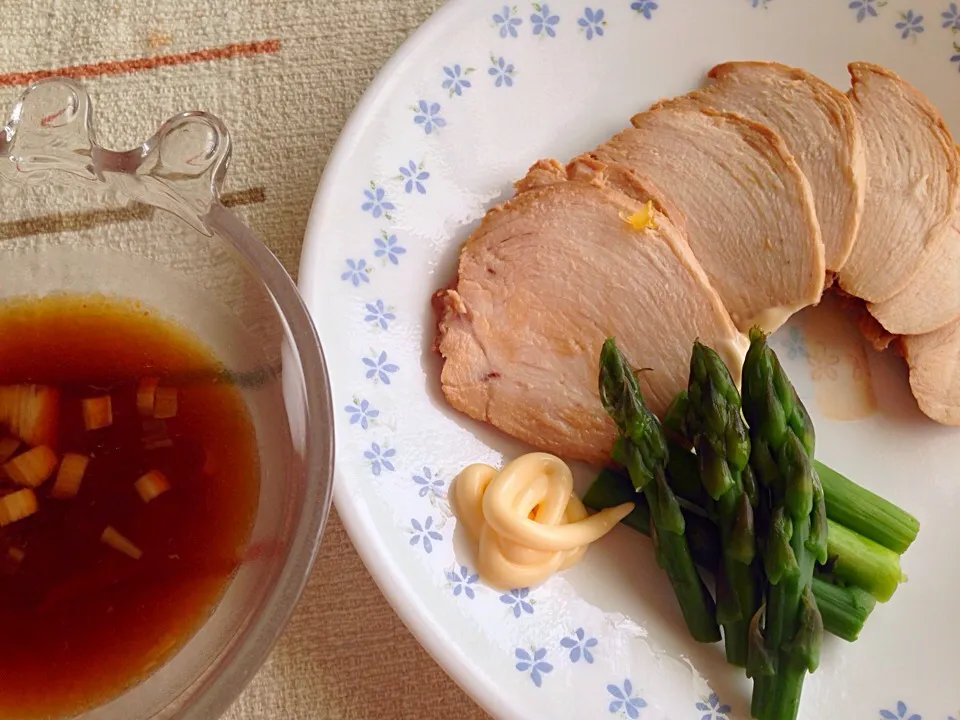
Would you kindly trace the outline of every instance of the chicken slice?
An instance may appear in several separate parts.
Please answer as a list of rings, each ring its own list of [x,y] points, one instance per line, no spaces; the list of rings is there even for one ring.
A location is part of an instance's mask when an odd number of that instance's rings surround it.
[[[911,390],[922,412],[935,421],[949,425],[960,425],[960,320],[956,320],[931,333],[902,337],[901,344],[908,364]]]
[[[807,71],[773,62],[729,62],[713,67],[708,76],[716,81],[705,88],[658,104],[655,108],[679,107],[693,105],[739,114],[764,125],[780,136],[810,183],[825,250],[825,268],[834,273],[840,270],[851,252],[857,233],[863,208],[866,168],[860,128],[852,105],[847,96]]]
[[[604,339],[612,335],[640,371],[638,379],[651,410],[662,414],[677,392],[686,386],[691,348],[696,338],[716,348],[736,373],[747,346],[678,229],[652,203],[644,204],[606,185],[603,173],[571,166],[572,181],[556,163],[538,163],[519,185],[520,194],[487,214],[461,250],[457,288],[438,291],[435,300],[440,314],[437,348],[445,360],[440,383],[451,406],[543,450],[569,458],[599,463],[607,461],[616,431],[600,404],[598,392],[598,356]],[[642,194],[639,179],[622,176]]]
[[[622,131],[590,154],[594,159],[626,167],[649,179],[682,217],[670,215],[685,233],[689,244],[740,331],[745,331],[756,325],[771,333],[796,311],[819,301],[825,277],[824,249],[810,185],[780,137],[766,127],[736,114],[689,106],[655,109],[635,116],[632,127]]]
[[[942,269],[935,267],[947,257],[954,237],[949,231],[950,219],[957,210],[960,173],[955,145],[937,109],[916,89],[888,69],[867,63],[850,64],[852,83],[850,95],[863,131],[867,178],[864,212],[857,241],[839,276],[840,286],[847,292],[874,304],[872,311],[890,332],[894,326],[914,333],[924,324],[923,317],[928,309],[909,297],[885,307],[880,306],[915,282],[927,282]],[[939,298],[929,296],[926,301],[938,305]],[[948,314],[935,309],[938,321]],[[947,284],[960,282],[955,273]],[[949,297],[945,304],[955,305],[955,297]],[[916,273],[923,267],[923,281]]]
[[[898,335],[905,334],[924,334],[934,331],[960,317],[960,211],[954,213],[946,230],[941,236],[935,247],[923,258],[917,271],[904,289],[888,300],[868,305],[869,311],[887,332]]]

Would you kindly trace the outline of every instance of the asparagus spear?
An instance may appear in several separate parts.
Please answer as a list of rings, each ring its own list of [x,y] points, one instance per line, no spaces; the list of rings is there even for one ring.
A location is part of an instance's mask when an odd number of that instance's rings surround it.
[[[742,667],[747,667],[750,623],[761,604],[759,569],[756,563],[756,539],[754,523],[755,488],[749,473],[750,442],[747,428],[741,414],[741,398],[725,364],[712,349],[695,341],[690,366],[686,425],[697,452],[701,481],[708,494],[713,516],[718,520],[722,551],[722,561],[718,569],[717,596],[718,620],[723,627],[728,663]]]
[[[828,568],[837,579],[848,585],[855,585],[867,591],[882,603],[890,599],[904,578],[900,567],[899,556],[891,550],[831,520],[828,520]]]
[[[876,605],[876,599],[867,592],[857,587],[842,587],[815,573],[811,587],[823,621],[824,631],[850,642],[856,641],[867,619]]]
[[[898,554],[831,519],[828,523],[828,564],[832,575],[845,584],[856,586],[868,592],[881,602],[889,601],[903,579]],[[705,512],[708,517],[722,527],[719,504],[711,499],[703,487],[711,481],[700,482],[701,474],[711,472],[711,460],[703,470],[698,462],[705,457],[712,458],[716,453],[711,447],[701,448],[698,442],[698,455],[694,455],[688,448],[681,433],[694,433],[694,427],[702,427],[695,418],[681,422],[677,420],[678,412],[691,413],[691,398],[694,394],[692,388],[690,392],[679,392],[664,419],[670,453],[668,468],[669,483],[680,499]],[[900,526],[909,535],[909,515],[887,501],[862,488],[831,470],[827,476],[833,484],[831,493],[824,489],[828,519],[840,514],[850,517],[854,510],[853,503],[861,502],[869,519],[880,507],[889,521],[885,526],[892,530]],[[727,596],[718,597],[720,620],[723,625],[731,604]],[[749,495],[755,495],[756,491],[751,469],[748,464],[743,470]],[[835,513],[829,499],[840,495],[841,512]],[[713,355],[711,359],[716,371],[722,371],[725,367],[719,357]],[[749,607],[751,611],[745,618],[747,624],[759,605],[758,597]],[[727,658],[732,664],[741,665],[745,656],[741,653],[731,658]],[[731,378],[727,393],[738,398]],[[736,581],[725,586],[733,589],[744,586]],[[714,398],[707,402],[707,408],[723,400]],[[738,628],[746,638],[746,628]],[[739,437],[739,430],[734,429],[734,437]],[[727,416],[739,418],[739,408],[736,414]],[[703,398],[703,391],[697,390],[698,396]],[[862,519],[856,526],[864,525]]]
[[[905,553],[919,533],[919,523],[917,519],[902,509],[862,487],[815,459],[814,465],[821,482],[827,503],[828,517],[899,554]],[[787,385],[778,384],[773,390],[775,395],[783,393],[785,420],[812,457],[815,439],[813,424],[799,399],[795,403],[787,401],[790,396],[797,397],[781,369],[778,375]],[[761,452],[759,457],[752,457],[751,461],[763,468],[771,468],[770,459]],[[748,422],[752,428],[753,420],[747,415]]]
[[[662,424],[669,443],[674,443],[678,446],[690,450],[692,446],[688,439],[687,424],[687,415],[690,403],[688,394],[686,390],[681,390],[674,398],[663,417]]]
[[[842,587],[834,584],[827,575],[815,575],[812,587],[821,612],[825,631],[851,642],[857,639],[867,619],[875,607],[876,600],[867,592],[857,587]],[[645,535],[650,536],[650,511],[645,498],[637,493],[630,480],[616,470],[605,468],[599,474],[582,499],[584,505],[595,510],[600,510],[627,502],[635,502],[635,508],[622,522],[627,526]],[[684,509],[687,541],[696,565],[711,573],[715,573],[720,561],[720,538],[715,525],[704,517]]]
[[[611,337],[605,341],[600,356],[599,394],[605,409],[620,430],[621,436],[616,443],[614,455],[616,460],[626,467],[637,490],[642,490],[650,508],[652,536],[658,562],[668,575],[678,598],[683,616],[694,639],[701,642],[717,642],[721,637],[716,623],[714,602],[696,569],[684,534],[685,521],[675,494],[666,481],[667,445],[663,430],[657,418],[645,406],[632,370]]]
[[[815,441],[812,422],[762,332],[756,328],[750,332],[751,344],[743,367],[743,408],[751,430],[752,451],[751,460],[769,501],[769,515],[764,524],[766,528],[764,563],[768,584],[761,653],[772,659],[774,672],[756,677],[752,708],[753,715],[760,720],[793,720],[797,717],[805,673],[814,671],[818,665],[823,628],[822,621],[811,587],[815,565],[827,561],[827,521],[823,491],[812,463]]]
[[[906,551],[919,534],[919,523],[912,515],[889,501],[858,485],[840,473],[814,459],[814,465],[823,488],[829,519],[901,555]],[[700,481],[697,458],[690,452],[692,445],[686,438],[688,429],[685,417],[690,403],[687,391],[680,391],[664,416],[663,424],[667,434],[670,457],[668,465],[668,478],[677,495],[701,508],[707,509],[707,496]],[[798,424],[802,432],[806,432],[804,424]]]
[[[707,512],[711,511],[710,500],[700,479],[700,471],[697,457],[692,452],[692,444],[688,439],[686,416],[689,411],[690,404],[687,392],[682,390],[674,399],[663,418],[663,425],[667,439],[668,455],[667,471],[668,481],[676,494],[682,499]]]
[[[635,503],[634,510],[621,521],[626,525],[646,536],[651,536],[650,508],[644,495],[637,492],[630,479],[618,471],[610,468],[604,468],[588,489],[582,500],[585,506],[595,510],[600,510],[629,502]],[[720,549],[719,536],[716,527],[710,520],[687,509],[682,509],[685,525],[685,533],[690,550],[696,564],[712,573],[715,572],[720,559]]]
[[[881,602],[888,601],[903,580],[899,555],[845,527],[841,523],[828,520],[828,572],[845,585],[854,585],[868,592]],[[700,472],[696,456],[679,442],[668,440],[671,456],[668,466],[668,481],[681,501],[705,514],[718,525],[719,519],[709,503],[709,499],[699,478]],[[848,493],[848,498],[856,498],[868,492],[850,482],[853,490]],[[826,504],[828,519],[833,513],[828,499]],[[684,392],[684,409],[690,406]],[[825,498],[829,495],[824,487]]]
[[[815,460],[815,467],[822,483],[827,505],[828,518],[899,554],[903,554],[916,538],[919,531],[919,523],[916,518],[892,503],[859,486],[838,472]]]

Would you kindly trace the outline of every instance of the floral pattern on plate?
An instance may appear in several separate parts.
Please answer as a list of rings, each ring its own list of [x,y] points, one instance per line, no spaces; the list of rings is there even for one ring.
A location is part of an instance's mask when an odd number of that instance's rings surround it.
[[[555,711],[646,720],[734,720],[750,703],[717,680],[732,669],[697,658],[688,662],[705,669],[679,684],[656,658],[665,625],[640,599],[627,618],[605,608],[604,598],[591,594],[582,567],[541,587],[494,591],[483,585],[471,559],[461,554],[448,494],[453,476],[466,462],[499,460],[504,438],[487,434],[445,407],[436,384],[437,363],[431,352],[434,315],[429,311],[430,293],[449,281],[465,230],[536,159],[550,153],[566,133],[564,118],[546,126],[532,111],[577,113],[576,93],[595,101],[599,87],[616,112],[599,109],[598,127],[618,128],[645,102],[690,90],[689,84],[657,84],[664,67],[654,53],[673,44],[671,60],[693,78],[716,61],[770,51],[762,38],[752,44],[748,33],[768,32],[788,43],[815,36],[825,27],[840,28],[852,52],[892,64],[905,53],[922,53],[929,71],[925,86],[958,88],[960,63],[960,4],[938,0],[673,0],[560,1],[511,3],[459,0],[441,11],[449,19],[415,53],[389,71],[404,78],[397,84],[379,83],[377,104],[366,118],[378,129],[338,165],[336,203],[325,204],[330,218],[322,223],[324,269],[304,289],[332,361],[338,411],[338,506],[371,514],[367,527],[389,551],[381,558],[410,580],[424,614],[449,624],[464,658],[450,671],[469,686],[467,666],[492,677],[517,718],[532,720],[559,693]],[[926,696],[918,679],[878,680],[873,690],[846,694],[837,716],[889,720],[953,720],[957,715],[956,692]],[[803,393],[837,373],[838,363],[829,349],[805,340],[801,324],[790,323],[772,341]],[[645,542],[623,531],[617,541],[635,553],[647,553]],[[904,696],[893,704],[882,696],[892,686]],[[836,49],[834,63],[858,58]],[[631,60],[626,71],[617,59],[626,54]],[[423,630],[424,642],[440,642]],[[439,219],[426,230],[423,218]],[[631,92],[636,100],[617,103]],[[797,45],[792,58],[805,57]]]

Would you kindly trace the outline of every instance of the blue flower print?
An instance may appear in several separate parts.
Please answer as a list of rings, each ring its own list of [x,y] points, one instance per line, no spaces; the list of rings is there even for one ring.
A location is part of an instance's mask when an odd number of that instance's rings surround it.
[[[366,368],[366,378],[380,381],[387,385],[391,383],[390,376],[398,371],[399,367],[395,364],[388,362],[387,352],[383,351],[378,356],[373,351],[370,357],[363,357],[363,363]]]
[[[861,22],[869,16],[878,17],[877,7],[882,7],[887,3],[881,0],[854,0],[849,4],[849,8],[856,11],[857,22]]]
[[[596,647],[598,643],[597,639],[593,637],[587,638],[583,628],[578,628],[573,635],[563,638],[560,643],[562,647],[569,650],[569,657],[572,663],[577,663],[582,658],[587,664],[592,664],[594,659],[590,649]]]
[[[898,701],[897,706],[896,713],[890,710],[884,709],[879,711],[880,717],[886,720],[923,720],[919,714],[912,714],[908,715],[908,709],[906,705],[903,701]]]
[[[440,114],[441,110],[439,103],[429,103],[424,100],[420,100],[416,106],[412,108],[415,114],[414,119],[415,123],[423,126],[425,134],[430,135],[436,129],[442,128],[446,126],[446,120],[442,118]]]
[[[794,325],[790,325],[781,331],[787,335],[781,341],[783,350],[781,352],[785,353],[788,359],[793,360],[807,357],[807,353],[804,336],[801,330]]]
[[[499,28],[499,34],[501,38],[506,38],[509,36],[515,38],[519,37],[517,28],[522,24],[522,20],[519,16],[515,7],[512,8],[504,5],[501,11],[493,15],[494,24]]]
[[[560,19],[558,15],[551,14],[548,4],[542,4],[534,3],[533,7],[535,11],[530,17],[533,29],[533,34],[543,37],[548,37],[552,38],[556,37],[555,26],[559,23]]]
[[[766,8],[771,0],[749,0],[753,8],[762,7]]]
[[[355,397],[354,404],[346,406],[345,410],[350,416],[350,425],[359,424],[366,431],[369,427],[370,421],[379,416],[379,411],[373,408],[366,399],[361,400],[358,402]]]
[[[386,194],[384,189],[371,182],[370,188],[364,190],[364,201],[361,208],[364,212],[369,212],[373,218],[379,218],[383,216],[390,218],[389,211],[395,210],[395,206],[386,199]]]
[[[584,11],[584,15],[578,20],[578,24],[585,33],[587,40],[590,40],[596,35],[601,38],[604,34],[604,28],[606,25],[604,9],[593,9],[587,6]]]
[[[512,87],[514,80],[515,69],[514,65],[506,62],[503,56],[497,58],[491,56],[491,66],[488,71],[489,75],[495,78],[495,86],[499,87],[503,86]]]
[[[475,71],[473,67],[464,69],[458,64],[451,66],[446,66],[443,68],[444,78],[442,88],[448,91],[451,98],[455,95],[461,96],[464,89],[468,89],[472,87],[472,83],[465,77]]]
[[[499,600],[503,603],[511,606],[514,617],[520,618],[522,614],[533,614],[534,609],[531,603],[526,600],[529,594],[529,588],[520,588],[511,590],[507,593],[501,595]]]
[[[452,586],[452,592],[455,597],[462,595],[471,600],[475,598],[475,591],[472,585],[476,584],[479,580],[478,574],[472,573],[465,565],[460,565],[459,572],[456,569],[447,571],[446,577]]]
[[[608,709],[610,713],[619,713],[622,709],[631,720],[637,720],[640,716],[640,711],[648,705],[642,698],[633,696],[633,689],[631,681],[625,678],[622,687],[614,684],[607,685],[607,691],[615,698],[609,704]]]
[[[700,720],[728,720],[727,716],[731,711],[731,707],[725,704],[721,704],[717,693],[712,693],[706,701],[701,701],[696,704],[696,709],[702,713]]]
[[[435,529],[434,521],[432,516],[428,516],[423,523],[415,519],[411,519],[411,527],[409,531],[412,535],[409,542],[410,546],[421,545],[428,554],[432,553],[434,541],[438,542],[443,540],[442,534]]]
[[[951,2],[947,10],[941,14],[943,21],[942,27],[952,29],[954,32],[960,30],[960,8],[955,2]]]
[[[652,19],[652,12],[658,9],[658,4],[652,0],[637,0],[630,5],[631,9],[642,15],[648,20]],[[755,0],[754,5],[756,5],[756,0]]]
[[[399,171],[404,182],[404,188],[406,193],[411,194],[415,189],[421,194],[426,194],[426,188],[423,183],[430,178],[430,173],[424,170],[422,163],[418,166],[412,159],[408,164],[399,168]]]
[[[364,452],[365,459],[370,462],[372,471],[374,476],[378,476],[385,470],[392,472],[396,470],[393,461],[396,455],[396,451],[391,448],[383,447],[374,441],[369,449]]]
[[[901,39],[908,39],[911,35],[915,36],[924,32],[925,28],[922,24],[925,16],[917,14],[910,10],[902,14],[902,20],[894,26],[901,31]]]
[[[960,63],[960,45],[954,42],[953,47],[956,53],[950,59],[950,63]],[[960,65],[958,65],[958,70],[960,70]]]
[[[419,486],[418,496],[422,498],[432,494],[442,494],[444,486],[444,481],[435,475],[433,471],[428,467],[424,466],[419,474],[413,476],[414,483]]]
[[[517,660],[516,669],[521,672],[529,672],[531,680],[538,688],[542,686],[543,676],[553,671],[553,666],[545,660],[547,652],[545,648],[531,649],[533,653],[518,647],[515,651],[515,656]]]
[[[399,257],[407,252],[405,248],[400,246],[396,235],[389,235],[384,231],[380,237],[374,239],[375,249],[373,254],[377,257],[384,258],[394,265],[399,265]]]
[[[348,259],[346,262],[347,270],[341,274],[341,280],[351,282],[354,287],[358,287],[361,283],[370,283],[368,275],[373,269],[369,267],[364,259]]]
[[[372,303],[365,304],[366,316],[365,314],[364,321],[375,325],[384,331],[388,330],[390,322],[396,319],[396,315],[392,312],[392,308],[386,307],[383,301],[379,299]]]

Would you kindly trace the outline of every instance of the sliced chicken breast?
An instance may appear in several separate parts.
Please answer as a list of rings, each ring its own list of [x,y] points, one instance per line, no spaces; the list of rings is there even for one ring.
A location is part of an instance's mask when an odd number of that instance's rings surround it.
[[[781,138],[768,128],[736,114],[683,106],[657,109],[633,117],[633,127],[623,131],[589,154],[595,159],[624,166],[648,178],[683,217],[674,217],[685,233],[690,246],[739,329],[746,331],[756,324],[768,332],[777,329],[793,313],[820,300],[825,272],[824,248],[809,184]]]
[[[956,212],[951,219],[949,226],[929,252],[925,254],[916,273],[911,279],[905,289],[886,301],[869,304],[868,308],[873,317],[891,334],[924,334],[934,331],[960,317],[960,212]]]
[[[886,68],[866,63],[854,63],[849,66],[853,84],[850,95],[862,129],[866,159],[867,177],[864,211],[859,235],[848,260],[839,275],[840,286],[847,292],[874,304],[875,316],[892,332],[892,326],[909,329],[921,327],[924,310],[908,298],[885,308],[877,306],[908,288],[922,266],[927,280],[937,271],[936,265],[949,255],[948,248],[954,237],[949,232],[949,223],[960,202],[960,168],[953,141],[938,111],[918,90]],[[936,310],[940,318],[950,314]],[[931,296],[926,301],[936,303],[938,299]]]
[[[604,176],[583,167],[571,169],[572,181],[556,163],[538,163],[519,187],[523,192],[488,214],[462,248],[456,288],[438,292],[435,299],[440,315],[437,347],[444,359],[440,383],[450,405],[538,448],[565,457],[599,463],[607,461],[616,432],[601,405],[598,393],[598,359],[603,340],[612,335],[638,369],[641,388],[652,411],[662,414],[676,393],[686,386],[691,346],[697,338],[721,351],[733,371],[739,370],[746,345],[680,232],[655,206],[643,204],[606,185]]]
[[[729,62],[713,67],[708,76],[716,81],[706,88],[658,104],[654,109],[690,105],[737,113],[768,127],[783,139],[811,186],[825,250],[825,265],[830,272],[837,272],[842,268],[851,251],[858,231],[863,208],[866,168],[860,128],[852,104],[846,95],[804,70],[772,62]]]
[[[935,421],[949,425],[960,425],[960,319],[933,332],[922,335],[906,336],[901,339],[903,351],[910,369],[910,380],[911,390],[922,412]]]

